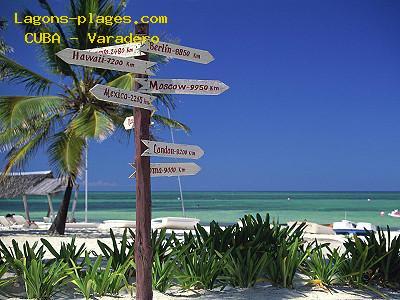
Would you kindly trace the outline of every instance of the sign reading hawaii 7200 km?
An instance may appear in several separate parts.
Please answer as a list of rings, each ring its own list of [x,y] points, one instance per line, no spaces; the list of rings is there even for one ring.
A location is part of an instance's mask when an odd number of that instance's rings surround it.
[[[149,95],[121,89],[107,86],[98,84],[93,87],[90,91],[96,98],[100,100],[119,104],[141,108],[149,110],[155,110],[155,107],[150,103],[157,98]]]
[[[186,94],[209,95],[218,95],[227,90],[229,87],[220,81],[216,80],[199,80],[177,79],[156,79],[140,78],[136,78],[136,82],[137,82],[142,86],[137,90],[140,92],[150,93],[173,94]]]
[[[154,73],[148,69],[157,63],[147,61],[130,58],[126,58],[115,56],[101,54],[97,53],[89,52],[85,50],[79,50],[70,48],[66,48],[56,53],[57,56],[67,63],[89,67],[99,68],[103,69],[120,71],[124,72],[142,74],[150,75],[154,75]]]
[[[156,54],[174,58],[195,62],[205,64],[207,64],[215,59],[208,51],[178,45],[169,43],[161,42],[156,43],[148,42],[143,45],[140,49],[141,51]]]
[[[155,141],[145,140],[141,141],[149,148],[143,152],[141,156],[154,156],[165,157],[178,158],[197,159],[203,156],[204,152],[201,148],[195,145],[191,145],[168,143]]]

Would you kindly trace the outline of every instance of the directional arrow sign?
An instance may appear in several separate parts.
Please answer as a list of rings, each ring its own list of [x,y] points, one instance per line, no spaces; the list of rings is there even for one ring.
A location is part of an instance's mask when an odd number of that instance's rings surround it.
[[[214,60],[214,57],[207,51],[178,45],[169,43],[161,42],[156,43],[148,42],[143,45],[140,49],[141,51],[165,56],[180,59],[199,63],[206,64]]]
[[[149,110],[155,110],[155,107],[150,103],[157,98],[149,95],[121,89],[107,86],[103,85],[97,84],[89,91],[98,99],[104,101],[130,106],[137,107]]]
[[[142,74],[153,75],[155,74],[151,71],[147,69],[157,63],[140,60],[129,58],[124,58],[120,57],[89,52],[85,50],[79,50],[70,48],[66,48],[56,53],[57,56],[67,63],[72,64],[90,67],[133,73]]]
[[[103,47],[90,49],[84,51],[98,53],[107,55],[111,55],[121,57],[132,57],[146,55],[138,49],[144,44],[140,43],[126,43],[128,44],[123,44],[119,45]]]
[[[140,92],[152,93],[171,94],[187,94],[210,95],[216,95],[220,94],[228,89],[229,87],[220,81],[214,80],[199,80],[177,79],[156,79],[140,78],[136,78],[136,81],[142,86],[137,90]]]
[[[193,163],[150,163],[150,173],[152,177],[171,176],[181,176],[196,175],[201,169],[197,164]],[[128,177],[130,178],[134,178],[135,172]],[[135,170],[134,164],[130,164],[134,168]]]
[[[168,143],[146,140],[141,141],[149,148],[143,152],[141,156],[153,156],[166,157],[177,158],[198,159],[204,155],[204,151],[199,147],[195,145],[189,145]]]
[[[125,129],[128,130],[133,129],[134,127],[134,117],[132,116],[128,117],[127,117],[124,122],[123,124]]]

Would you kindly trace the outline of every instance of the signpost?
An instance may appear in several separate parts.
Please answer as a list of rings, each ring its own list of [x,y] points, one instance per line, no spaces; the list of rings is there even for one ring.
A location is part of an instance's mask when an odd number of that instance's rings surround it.
[[[70,48],[66,48],[56,53],[58,57],[67,63],[89,67],[120,71],[125,72],[141,74],[154,75],[154,73],[148,69],[157,63],[135,59],[108,55],[96,53],[89,52],[85,50],[79,50]]]
[[[199,159],[204,155],[204,151],[198,146],[194,145],[189,145],[169,143],[159,142],[158,141],[142,140],[142,142],[149,148],[143,152],[141,156],[154,156],[174,158]]]
[[[131,116],[126,118],[123,124],[125,129],[128,130],[133,129],[134,127],[134,116]]]
[[[98,48],[94,48],[85,50],[85,51],[90,52],[108,55],[111,55],[121,57],[132,57],[146,55],[138,49],[144,44],[140,43],[126,43],[128,44],[123,44],[112,46],[102,47]]]
[[[96,98],[100,100],[119,104],[141,108],[154,111],[155,107],[150,103],[157,98],[149,95],[112,87],[98,84],[93,87],[90,91]]]
[[[208,51],[192,48],[174,44],[162,42],[155,43],[147,42],[140,49],[141,51],[165,56],[198,63],[207,64],[215,59]]]
[[[134,109],[134,129],[135,153],[136,177],[136,234],[134,248],[135,246],[136,282],[136,299],[141,300],[149,300],[153,298],[152,287],[152,258],[151,225],[151,191],[150,168],[150,157],[140,156],[146,149],[145,145],[140,140],[149,140],[150,134],[149,130],[151,115],[150,110],[142,109],[138,107]],[[135,35],[140,35],[149,36],[149,24],[141,24],[135,25]],[[143,61],[148,61],[148,54],[140,57]],[[141,77],[148,77],[143,75],[137,75],[136,78]],[[135,90],[139,87],[135,82]]]
[[[193,163],[150,163],[150,171],[151,177],[162,177],[181,176],[185,176],[196,175],[201,169],[197,164]],[[136,173],[136,171],[128,177],[133,178]],[[134,164],[129,164],[135,169],[137,169]]]
[[[220,81],[216,80],[200,80],[178,79],[137,79],[136,81],[142,86],[137,90],[140,92],[150,93],[173,94],[183,94],[206,95],[218,95],[226,91],[229,87]]]
[[[133,107],[134,115],[125,119],[124,126],[127,130],[134,128],[135,135],[135,163],[130,165],[136,169],[130,178],[136,177],[136,227],[135,250],[136,278],[136,300],[152,300],[152,260],[151,237],[151,186],[150,177],[175,176],[185,176],[197,174],[201,169],[196,163],[156,163],[150,164],[150,156],[156,156],[174,158],[197,159],[203,156],[204,152],[201,148],[195,145],[186,145],[151,141],[149,132],[151,113],[155,111],[152,101],[157,98],[143,93],[217,95],[227,90],[229,87],[220,81],[212,80],[164,79],[148,79],[148,75],[155,75],[149,68],[156,64],[148,61],[148,53],[152,53],[199,63],[206,64],[215,59],[208,51],[162,42],[156,44],[148,43],[143,46],[139,43],[135,43],[83,50],[66,48],[55,54],[68,64],[126,72],[135,73],[135,90],[131,91],[98,84],[93,87],[90,91],[98,100],[105,101]],[[136,24],[135,29],[135,35],[149,36],[149,24]],[[138,59],[128,58],[136,55]]]

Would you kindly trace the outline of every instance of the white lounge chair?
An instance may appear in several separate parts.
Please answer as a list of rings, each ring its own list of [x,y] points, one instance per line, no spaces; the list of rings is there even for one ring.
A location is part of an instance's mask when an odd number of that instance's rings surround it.
[[[135,228],[136,226],[136,222],[131,220],[104,220],[98,227],[98,229],[103,230],[108,230],[114,228]]]
[[[26,220],[23,216],[19,215],[13,215],[13,219],[15,220],[15,224],[20,225],[25,225],[27,221]]]
[[[159,229],[163,228],[170,229],[178,229],[189,230],[193,230],[200,220],[198,219],[193,218],[173,217],[165,217],[163,218],[159,218],[153,219],[151,220],[152,224],[151,225],[152,229]]]
[[[0,222],[1,226],[6,227],[10,227],[12,224],[8,221],[6,217],[2,216],[0,216]]]

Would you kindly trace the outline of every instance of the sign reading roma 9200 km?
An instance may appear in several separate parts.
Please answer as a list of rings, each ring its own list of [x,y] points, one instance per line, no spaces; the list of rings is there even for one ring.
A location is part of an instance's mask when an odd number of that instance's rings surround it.
[[[131,91],[126,90],[107,86],[98,84],[93,87],[90,91],[96,98],[100,100],[119,104],[141,108],[154,111],[155,107],[151,103],[156,97]]]
[[[184,94],[207,95],[218,95],[230,88],[222,82],[217,80],[200,80],[178,79],[156,79],[140,78],[136,78],[136,82],[137,82],[142,86],[137,90],[140,92],[150,93],[173,94]]]
[[[193,163],[150,163],[150,173],[151,177],[179,176],[183,176],[196,175],[201,169],[197,164]],[[136,171],[128,177],[133,178],[136,172]],[[134,163],[130,165],[135,169]]]
[[[178,45],[169,43],[162,42],[154,43],[150,42],[146,42],[140,49],[141,51],[165,56],[180,59],[199,63],[206,64],[214,60],[214,57],[207,51]]]
[[[199,147],[195,145],[191,145],[168,143],[155,141],[145,140],[141,141],[149,148],[143,152],[141,156],[153,156],[166,157],[177,158],[198,159],[204,155],[204,151]]]
[[[90,52],[86,50],[79,50],[70,48],[66,48],[56,53],[57,56],[64,61],[69,64],[81,65],[82,66],[98,68],[133,73],[149,75],[155,75],[152,71],[148,69],[157,63],[147,61],[130,58],[125,58],[121,57]]]

